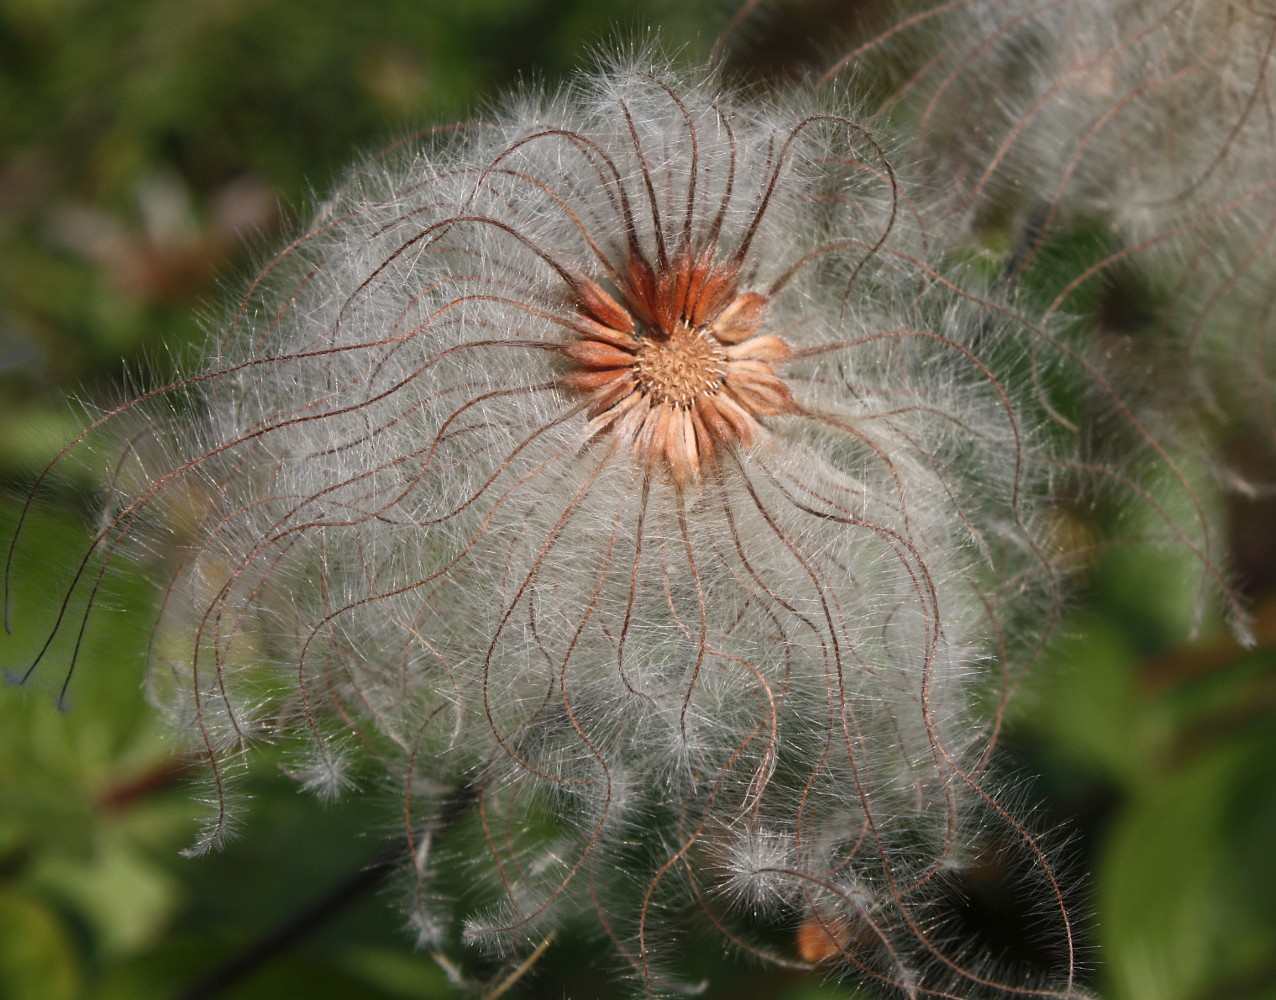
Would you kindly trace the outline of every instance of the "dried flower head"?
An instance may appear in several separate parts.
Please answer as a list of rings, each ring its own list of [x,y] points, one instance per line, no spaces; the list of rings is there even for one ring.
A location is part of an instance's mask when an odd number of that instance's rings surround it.
[[[1271,427],[1271,289],[1276,281],[1276,193],[1272,151],[1276,143],[1276,6],[1265,0],[958,0],[924,5],[899,23],[854,47],[830,72],[833,76],[854,61],[876,56],[895,68],[895,85],[885,106],[915,122],[916,149],[952,195],[946,212],[966,224],[949,231],[996,230],[1013,245],[1012,266],[1022,273],[1052,244],[1086,235],[1107,245],[1049,307],[1066,313],[1104,281],[1164,288],[1155,333],[1144,340],[1120,391],[1133,395],[1136,380],[1174,387],[1159,403],[1203,389],[1211,407],[1244,394]],[[1109,342],[1095,357],[1113,353]]]
[[[1220,486],[1249,485],[1219,468],[1217,436],[1232,438],[1246,422],[1272,428],[1272,237],[1276,230],[1276,190],[1271,169],[1275,23],[1266,0],[920,0],[901,5],[883,4],[884,16],[852,40],[822,48],[835,54],[819,86],[830,87],[866,78],[884,94],[870,121],[900,125],[909,157],[919,164],[920,179],[942,193],[926,212],[933,245],[998,270],[1000,287],[1043,329],[1065,331],[1047,352],[1066,354],[1082,394],[1046,403],[1055,424],[1077,434],[1064,491],[1086,499],[1081,507],[1108,512],[1101,544],[1161,545],[1193,552],[1201,569],[1197,619],[1216,600],[1244,639],[1246,620],[1220,556]],[[756,8],[789,9],[781,3],[745,3],[740,20]],[[1221,435],[1200,418],[1203,412],[1225,425]],[[1249,413],[1235,421],[1240,395]]]
[[[678,974],[672,938],[692,903],[734,945],[791,966],[829,963],[909,997],[994,992],[1071,997],[1072,941],[1054,877],[1035,841],[985,789],[1001,702],[1053,622],[1057,583],[1038,509],[1057,459],[1036,382],[1053,361],[1048,333],[930,265],[924,217],[883,145],[846,112],[723,96],[718,81],[624,63],[578,81],[555,97],[525,96],[485,122],[392,150],[358,171],[248,289],[214,355],[190,377],[103,418],[101,428],[146,413],[112,479],[119,495],[93,545],[103,572],[131,545],[161,552],[166,590],[153,645],[152,696],[209,760],[215,811],[202,847],[223,838],[240,751],[258,740],[287,740],[303,784],[334,794],[376,765],[402,788],[420,936],[433,947],[518,953],[573,916],[593,913],[648,994],[666,991]],[[1057,928],[1060,990],[988,979],[983,958],[952,948],[936,902],[988,837],[988,818],[1036,871]],[[77,598],[92,606],[96,570],[88,563],[56,628],[70,630]],[[463,905],[436,882],[456,855],[466,861]],[[796,945],[776,952],[759,932],[777,921],[795,929]]]
[[[976,215],[1037,214],[1036,229],[1046,228],[1058,218],[1103,215],[1136,229],[1152,215],[1189,217],[1205,208],[1220,209],[1226,188],[1234,195],[1264,186],[1269,151],[1273,45],[1276,11],[1267,0],[957,0],[923,4],[908,16],[855,43],[829,66],[826,81],[868,59],[893,82],[880,112],[901,112],[916,124],[914,136],[935,174],[944,178],[954,195],[950,208]]]

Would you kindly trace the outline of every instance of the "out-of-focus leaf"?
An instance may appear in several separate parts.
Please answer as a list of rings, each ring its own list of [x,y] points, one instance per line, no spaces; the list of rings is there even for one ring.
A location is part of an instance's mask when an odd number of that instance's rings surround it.
[[[1224,872],[1224,888],[1250,926],[1267,932],[1265,953],[1269,967],[1276,971],[1276,766],[1276,713],[1269,713],[1264,724],[1254,726],[1252,744],[1236,768],[1226,792],[1227,800],[1219,818],[1223,834],[1221,840],[1228,859]]]
[[[455,991],[442,970],[425,955],[380,948],[351,948],[342,957],[342,964],[345,970],[383,991],[386,996],[408,1000],[438,1000],[452,997]]]
[[[383,983],[356,964],[350,966],[342,949],[320,953],[304,949],[279,955],[267,965],[215,995],[231,1000],[276,1000],[295,997],[310,1000],[460,1000],[455,990],[445,984],[435,991],[428,987],[414,991],[402,988],[407,976],[400,976],[397,984]],[[85,1000],[137,1000],[141,998],[182,996],[197,983],[199,971],[210,967],[210,960],[237,955],[234,945],[218,934],[206,933],[170,935],[141,959],[113,964],[88,992]],[[427,956],[405,957],[405,961],[421,963],[423,983],[437,982]]]
[[[1018,711],[1028,710],[1021,725],[1051,744],[1052,752],[1124,786],[1135,784],[1149,769],[1150,728],[1154,725],[1138,696],[1133,677],[1135,654],[1126,635],[1103,615],[1089,614],[1068,624],[1071,637],[1060,643],[1050,661],[1032,682]]]
[[[1273,738],[1267,735],[1240,743],[1224,743],[1149,787],[1132,804],[1113,831],[1099,877],[1098,903],[1108,1000],[1204,1000],[1221,995],[1222,983],[1243,981],[1253,972],[1276,962],[1276,911],[1270,900],[1276,872],[1270,844],[1276,843],[1276,793],[1270,773]],[[1252,991],[1227,995],[1253,996]]]
[[[17,893],[0,890],[0,995],[9,1000],[71,1000],[78,996],[81,981],[80,962],[73,939],[65,925],[51,908],[40,901]]]
[[[139,950],[153,943],[176,907],[179,890],[172,875],[139,850],[119,828],[108,828],[100,838],[96,850],[87,857],[55,855],[41,862],[28,881],[48,896],[75,910],[89,926],[97,958],[104,959]]]
[[[136,577],[101,594],[93,613],[98,618],[91,639],[83,644],[67,691],[65,712],[54,707],[68,667],[78,619],[73,605],[60,641],[53,643],[24,690],[6,690],[0,701],[0,724],[7,737],[0,742],[0,831],[11,837],[28,837],[46,851],[68,846],[81,851],[88,844],[100,798],[114,787],[168,758],[172,750],[141,695],[146,635],[138,623],[146,621],[153,592]],[[60,519],[38,511],[29,516],[14,559],[11,600],[15,627],[14,636],[0,635],[0,661],[10,676],[22,676],[36,655],[55,618],[71,571],[86,545],[85,530],[69,518]],[[14,508],[7,505],[0,513],[0,539],[12,538]]]

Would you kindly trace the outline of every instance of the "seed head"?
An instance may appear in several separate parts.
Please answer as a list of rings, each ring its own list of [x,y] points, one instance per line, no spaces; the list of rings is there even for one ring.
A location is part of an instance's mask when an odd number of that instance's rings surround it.
[[[809,96],[763,103],[725,95],[717,79],[624,63],[580,80],[552,99],[529,94],[484,123],[389,153],[356,173],[256,281],[228,319],[215,356],[181,385],[150,394],[183,411],[175,421],[142,400],[148,431],[133,434],[115,480],[120,495],[94,548],[108,563],[122,545],[170,553],[152,669],[154,698],[209,758],[216,810],[205,844],[216,843],[227,819],[226,788],[244,748],[263,738],[290,744],[303,783],[336,793],[373,762],[403,788],[418,927],[430,943],[515,951],[585,913],[613,939],[647,994],[667,989],[679,949],[660,946],[694,904],[738,946],[781,962],[833,963],[911,997],[988,979],[944,954],[925,903],[974,837],[997,720],[977,706],[1011,680],[1049,631],[1057,584],[1036,513],[1053,460],[1032,385],[1051,340],[989,295],[930,264],[924,211],[883,144],[846,109],[811,108]],[[457,855],[478,903],[464,909],[435,883]],[[775,953],[754,937],[757,922],[801,927],[795,952]],[[1045,862],[1029,834],[1000,808],[993,813],[1034,861]]]
[[[1198,617],[1210,605],[1222,606],[1240,636],[1247,637],[1246,616],[1230,581],[1213,512],[1218,486],[1194,472],[1231,446],[1210,440],[1216,416],[1236,423],[1221,435],[1231,441],[1245,424],[1272,427],[1272,288],[1276,286],[1276,182],[1271,159],[1276,143],[1276,6],[1269,0],[958,0],[925,4],[867,39],[849,44],[824,79],[827,85],[867,62],[890,83],[879,117],[909,122],[908,144],[932,183],[948,192],[929,230],[938,240],[996,263],[1007,289],[1019,281],[1030,297],[1049,287],[1035,324],[1049,330],[1063,314],[1074,318],[1065,337],[1088,390],[1083,418],[1060,421],[1091,435],[1083,462],[1073,463],[1071,490],[1141,526],[1125,537],[1140,546],[1154,535],[1192,552],[1199,564]],[[1145,489],[1147,468],[1165,471],[1155,491]],[[1229,472],[1228,487],[1245,479]]]

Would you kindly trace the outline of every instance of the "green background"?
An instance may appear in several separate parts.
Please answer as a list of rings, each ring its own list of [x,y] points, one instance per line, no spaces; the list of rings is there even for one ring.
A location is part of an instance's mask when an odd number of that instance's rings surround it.
[[[67,394],[102,403],[134,372],[152,380],[201,337],[200,310],[210,309],[355,158],[426,125],[473,115],[522,78],[553,83],[616,37],[643,40],[657,22],[667,47],[703,54],[731,10],[688,0],[642,0],[623,15],[593,0],[358,3],[267,0],[1,0],[0,22],[0,537],[7,543],[32,480],[80,425]],[[109,593],[60,713],[56,660],[25,687],[0,690],[0,997],[27,1000],[188,996],[429,999],[455,995],[438,963],[414,950],[392,893],[358,874],[384,851],[394,806],[371,793],[324,806],[299,792],[267,754],[257,760],[241,837],[216,856],[183,860],[199,811],[166,735],[144,702],[140,666],[152,593],[143,580],[118,582]],[[1248,584],[1261,644],[1244,653],[1218,628],[1189,640],[1192,596],[1187,558],[1126,548],[1095,560],[1057,642],[1014,707],[1003,766],[1021,780],[1037,828],[1060,828],[1086,931],[1088,978],[1108,1000],[1276,999],[1276,602],[1261,559]],[[0,638],[0,664],[19,672],[32,657],[93,523],[98,484],[71,471],[50,480],[27,524],[13,571],[14,636]],[[616,995],[599,945],[566,934],[508,996],[590,998]],[[851,998],[852,987],[729,961],[714,944],[690,961],[712,979],[705,997]],[[223,989],[191,992],[294,919],[308,932]],[[1266,550],[1276,532],[1270,504],[1229,507],[1231,540],[1243,558]],[[324,921],[304,918],[309,907],[346,885],[353,895]],[[755,64],[792,69],[782,48],[753,37]],[[991,889],[984,933],[1014,935]]]

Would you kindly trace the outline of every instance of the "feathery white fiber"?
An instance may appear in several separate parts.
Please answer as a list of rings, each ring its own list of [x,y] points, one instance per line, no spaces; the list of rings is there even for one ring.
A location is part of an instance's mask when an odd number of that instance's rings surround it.
[[[404,792],[421,935],[432,944],[520,952],[569,918],[592,911],[648,996],[673,988],[676,948],[661,946],[693,905],[735,945],[785,964],[831,963],[901,996],[1071,995],[1072,943],[1057,884],[1034,840],[983,787],[1003,695],[1050,631],[1059,582],[1042,502],[1063,465],[1039,385],[1067,356],[1044,330],[932,264],[924,213],[883,143],[858,123],[855,111],[726,97],[713,75],[685,75],[635,58],[581,78],[552,98],[528,93],[486,121],[395,148],[358,170],[252,284],[201,370],[105,419],[108,426],[145,415],[115,476],[119,496],[74,595],[91,603],[97,564],[134,545],[172,553],[151,663],[153,697],[210,762],[216,803],[203,848],[222,839],[237,755],[260,739],[299,746],[298,779],[323,794],[338,794],[372,758]],[[994,982],[949,945],[935,902],[990,823],[1034,866],[1060,934],[1058,983]],[[438,857],[464,856],[474,892],[464,911],[434,889]],[[798,955],[773,953],[753,931],[777,920],[799,928]]]
[[[1153,344],[1141,346],[1133,366],[1145,382],[1162,386],[1161,401],[1204,395],[1209,408],[1230,411],[1228,418],[1271,430],[1274,369],[1272,289],[1276,284],[1276,7],[1269,0],[955,0],[921,6],[883,33],[852,48],[855,59],[876,57],[895,67],[892,95],[885,104],[913,128],[913,147],[932,178],[950,193],[946,213],[964,223],[948,232],[1000,230],[1014,245],[1012,265],[1020,273],[1054,240],[1085,232],[1108,241],[1104,251],[1049,308],[1065,312],[1102,282],[1141,281],[1165,292]],[[1140,390],[1126,378],[1119,391],[1128,400]]]

